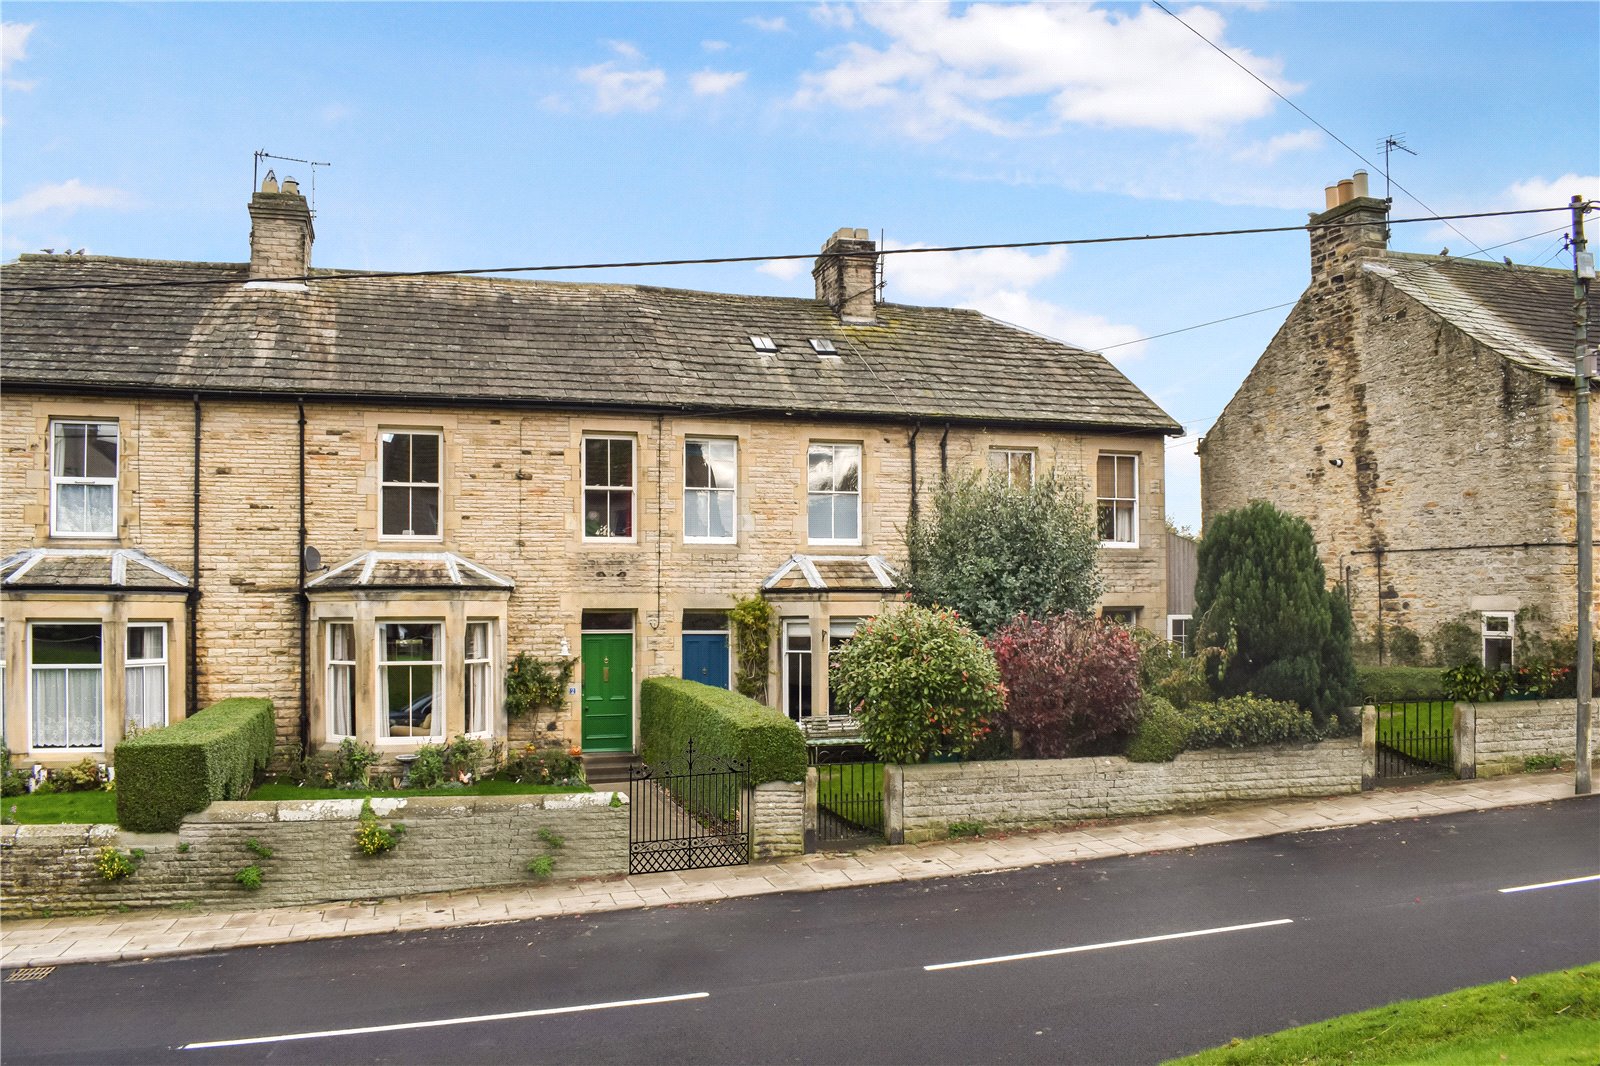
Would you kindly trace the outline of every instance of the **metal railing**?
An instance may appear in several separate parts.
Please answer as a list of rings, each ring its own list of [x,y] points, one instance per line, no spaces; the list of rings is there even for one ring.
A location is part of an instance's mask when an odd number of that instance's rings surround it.
[[[635,874],[745,864],[750,860],[752,820],[749,764],[697,754],[691,738],[681,764],[658,766],[635,764],[629,768],[630,809],[629,872]]]
[[[817,838],[819,845],[862,842],[882,839],[884,831],[883,766],[859,745],[813,745],[808,746],[808,760],[818,774],[817,817]]]
[[[1375,704],[1377,714],[1376,753],[1376,776],[1381,779],[1446,775],[1454,772],[1454,701],[1436,700]]]

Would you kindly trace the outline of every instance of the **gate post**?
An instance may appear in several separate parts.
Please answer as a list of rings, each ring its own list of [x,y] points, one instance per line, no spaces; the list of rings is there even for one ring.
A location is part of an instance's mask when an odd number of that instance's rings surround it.
[[[804,785],[804,799],[802,841],[803,852],[809,854],[817,851],[818,822],[819,772],[815,764],[807,767]]]
[[[1458,779],[1469,780],[1476,778],[1476,704],[1456,702],[1454,706],[1453,724],[1454,770]]]
[[[1361,712],[1361,791],[1367,791],[1375,788],[1377,772],[1376,765],[1377,710],[1375,706],[1370,704],[1362,707]]]
[[[903,766],[892,763],[885,763],[883,767],[883,776],[884,832],[887,843],[894,845],[905,844],[903,809]]]

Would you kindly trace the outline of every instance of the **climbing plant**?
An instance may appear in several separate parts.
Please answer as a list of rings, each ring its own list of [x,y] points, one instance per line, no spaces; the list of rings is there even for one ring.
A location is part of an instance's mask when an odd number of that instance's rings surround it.
[[[770,649],[775,615],[770,604],[758,594],[739,601],[730,613],[730,621],[733,628],[737,663],[735,685],[738,692],[760,702],[766,702]]]
[[[509,716],[514,719],[522,717],[541,707],[556,707],[560,705],[576,664],[577,658],[539,660],[522,651],[510,663],[506,676],[506,709]]]

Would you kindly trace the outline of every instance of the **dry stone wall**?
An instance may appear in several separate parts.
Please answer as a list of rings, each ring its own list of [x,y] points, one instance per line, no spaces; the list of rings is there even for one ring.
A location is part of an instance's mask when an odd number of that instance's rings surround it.
[[[886,767],[890,838],[914,842],[946,836],[952,822],[976,822],[992,827],[1038,825],[1140,815],[1197,807],[1222,801],[1355,793],[1361,789],[1362,753],[1359,739],[1350,738],[1310,744],[1182,753],[1171,763],[1137,763],[1118,757],[939,764]]]
[[[361,801],[222,802],[186,819],[176,834],[133,834],[105,825],[8,825],[0,828],[0,914],[15,916],[193,904],[213,908],[275,906],[386,897],[533,881],[525,866],[535,856],[550,855],[557,879],[604,877],[627,873],[628,815],[625,795],[616,807],[609,792],[576,794],[494,797],[428,797],[372,800],[382,826],[405,825],[394,850],[369,857],[355,847]],[[94,870],[96,854],[104,846],[145,851],[137,871],[122,881],[106,882]],[[235,881],[236,872],[253,865],[261,867],[262,887],[250,892]],[[541,835],[541,829],[564,839],[555,849]],[[269,859],[252,850],[251,840],[272,853]]]

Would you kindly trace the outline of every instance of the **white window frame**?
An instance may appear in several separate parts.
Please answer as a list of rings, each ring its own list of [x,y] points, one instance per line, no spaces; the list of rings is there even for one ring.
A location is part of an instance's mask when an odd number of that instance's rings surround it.
[[[808,443],[805,473],[805,480],[807,496],[806,511],[807,543],[819,545],[859,545],[863,543],[862,492],[864,485],[864,447],[858,442],[813,441]],[[830,498],[830,529],[833,525],[834,508],[832,502],[841,496],[854,496],[856,534],[855,538],[817,537],[813,535],[810,519],[810,505],[812,498],[825,495]],[[813,491],[810,486],[810,465],[813,452],[827,448],[831,452],[835,472],[832,484],[838,485],[837,471],[838,455],[841,449],[854,451],[857,471],[857,488],[853,493],[836,488]]]
[[[832,669],[836,652],[853,637],[860,627],[870,620],[870,616],[843,616],[828,618],[827,626],[828,683],[824,714],[830,717],[836,715],[849,715],[848,709],[841,711],[836,709],[837,699],[832,686]],[[816,700],[813,694],[813,717],[815,717]],[[834,644],[837,637],[839,641],[838,645]]]
[[[1037,451],[1031,448],[1004,446],[994,446],[989,449],[987,461],[989,475],[1003,478],[1008,486],[1015,488],[1030,489],[1035,485],[1037,477]],[[1028,474],[1026,485],[1018,486],[1012,475],[1011,463],[1013,459],[1020,456],[1026,457]],[[1002,460],[997,468],[996,460]]]
[[[1516,618],[1514,611],[1484,611],[1480,613],[1481,623],[1480,657],[1483,665],[1487,671],[1489,662],[1488,645],[1491,640],[1498,642],[1502,641],[1507,644],[1507,669],[1515,669],[1515,640]],[[1490,626],[1491,620],[1505,620],[1505,631],[1491,631]]]
[[[1139,623],[1140,608],[1132,606],[1103,606],[1100,611],[1100,617],[1102,621],[1114,622],[1129,629],[1137,627]],[[1125,615],[1128,619],[1124,621],[1119,617],[1113,616]]]
[[[324,622],[323,630],[325,653],[325,664],[323,697],[326,733],[329,740],[337,741],[358,736],[356,707],[357,697],[357,661],[356,626],[353,619],[331,619]],[[340,731],[337,726],[334,694],[339,687],[347,688],[349,701],[349,732]],[[342,628],[348,633],[349,658],[336,658],[335,628]]]
[[[127,624],[124,636],[125,657],[123,666],[124,678],[124,734],[136,727],[144,729],[165,727],[169,720],[168,692],[169,678],[169,632],[166,622],[135,622]],[[131,713],[134,702],[133,678],[136,672],[142,678],[145,671],[158,671],[160,678],[159,692],[160,708],[159,721],[134,724]],[[131,647],[133,632],[140,629],[160,630],[161,654],[159,658],[134,659]],[[148,693],[150,687],[144,686],[141,690]]]
[[[445,685],[446,627],[442,620],[400,618],[379,620],[375,626],[377,680],[375,716],[377,740],[381,742],[430,743],[443,737],[447,710]],[[429,732],[424,735],[396,735],[390,733],[389,706],[389,679],[387,669],[390,665],[431,666],[433,670],[433,682]],[[387,660],[386,630],[390,626],[431,627],[434,631],[434,652],[431,660]]]
[[[105,748],[105,691],[106,625],[98,620],[53,619],[46,621],[28,623],[27,646],[28,668],[28,736],[30,750],[51,751],[103,752]],[[68,674],[67,687],[70,696],[70,675],[71,671],[94,672],[100,674],[99,727],[100,744],[85,746],[68,744],[56,745],[42,745],[37,742],[35,723],[35,675],[39,670],[60,671]],[[100,630],[100,663],[94,667],[66,664],[49,664],[36,667],[33,662],[33,630],[40,625],[75,625],[94,626]],[[71,737],[70,717],[65,726],[66,736]]]
[[[683,515],[684,525],[683,534],[685,543],[714,543],[727,544],[736,543],[739,522],[737,492],[738,472],[738,442],[736,438],[691,436],[685,439],[684,454],[683,488],[684,496]],[[697,443],[703,445],[709,444],[730,446],[733,450],[733,485],[726,487],[689,486],[688,481],[688,445]],[[691,534],[688,528],[689,512],[688,501],[692,493],[707,496],[707,530],[710,528],[710,501],[722,495],[727,496],[730,518],[730,535],[725,537]]]
[[[6,683],[8,656],[8,650],[6,642],[6,625],[4,620],[0,620],[0,742],[5,742],[9,751],[9,731],[7,723],[7,694]]]
[[[625,434],[584,433],[580,442],[580,467],[581,481],[579,503],[580,527],[584,543],[637,543],[639,516],[638,499],[638,442],[634,436]],[[630,500],[630,534],[624,537],[607,534],[590,535],[586,517],[587,499],[589,491],[603,491],[609,493],[627,492]],[[630,450],[630,485],[620,487],[607,484],[589,484],[588,442],[601,440],[627,443]],[[609,522],[609,501],[608,497],[607,517]]]
[[[813,672],[815,648],[815,640],[810,620],[806,618],[789,618],[782,621],[782,637],[780,683],[781,687],[783,711],[793,721],[799,722],[815,717],[817,703]],[[804,677],[810,693],[810,712],[802,715],[801,708],[792,708],[790,698],[790,680],[794,667],[791,656],[804,656]],[[803,650],[791,650],[790,643],[791,633],[803,631],[809,642],[809,647]]]
[[[119,423],[115,420],[83,419],[51,419],[48,424],[50,491],[50,533],[52,537],[87,539],[116,538],[120,514],[119,501],[120,468],[122,456],[122,443]],[[117,472],[109,478],[87,476],[87,456],[85,456],[85,477],[69,477],[58,474],[57,428],[72,425],[87,427],[111,427],[116,430],[117,446],[115,465]],[[98,486],[110,488],[112,501],[110,524],[108,529],[88,531],[65,531],[59,528],[59,490],[64,486]]]
[[[439,430],[402,427],[381,427],[378,433],[378,533],[381,540],[437,542],[443,540],[444,514],[442,485],[445,471],[445,453],[443,432]],[[433,437],[437,443],[437,481],[385,481],[384,447],[401,435],[409,437]],[[437,530],[431,534],[419,534],[411,532],[392,533],[385,530],[384,490],[389,488],[406,489],[408,494],[408,514],[414,522],[415,496],[418,490],[432,489],[435,496],[437,515]]]
[[[463,649],[464,675],[464,733],[477,737],[491,737],[494,733],[496,716],[495,655],[495,632],[493,619],[469,619],[466,624]],[[483,627],[483,648],[481,657],[472,657],[473,632],[475,627]],[[482,722],[474,729],[475,705],[480,704]],[[479,687],[479,691],[474,691],[475,682]]]
[[[1178,645],[1182,654],[1187,657],[1192,654],[1192,645],[1193,635],[1192,626],[1193,616],[1186,614],[1168,614],[1167,619],[1167,638],[1169,642]],[[1174,623],[1179,621],[1191,623],[1191,625],[1185,628],[1185,634],[1180,638],[1174,634]]]
[[[1139,454],[1135,453],[1102,452],[1097,455],[1096,470],[1096,521],[1098,527],[1101,508],[1110,505],[1113,509],[1112,531],[1114,535],[1116,526],[1115,513],[1118,506],[1131,504],[1131,538],[1126,540],[1101,539],[1101,546],[1105,548],[1125,549],[1139,547],[1140,506],[1139,501]],[[1099,480],[1099,459],[1113,459],[1113,489],[1119,493],[1111,496],[1102,495]],[[1132,467],[1131,496],[1121,494],[1116,460],[1130,460]]]

